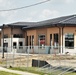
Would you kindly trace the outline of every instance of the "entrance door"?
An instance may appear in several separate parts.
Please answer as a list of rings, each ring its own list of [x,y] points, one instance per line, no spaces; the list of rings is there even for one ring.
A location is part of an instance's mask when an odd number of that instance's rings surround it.
[[[8,43],[4,43],[4,49],[3,47],[5,53],[6,52],[7,52]]]

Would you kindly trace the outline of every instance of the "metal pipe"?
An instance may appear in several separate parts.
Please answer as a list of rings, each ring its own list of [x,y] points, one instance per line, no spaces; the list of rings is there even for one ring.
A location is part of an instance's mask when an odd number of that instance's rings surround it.
[[[64,27],[62,27],[62,54],[63,52],[63,37]]]
[[[59,53],[61,53],[61,47],[60,49],[61,41],[61,28],[59,26]]]

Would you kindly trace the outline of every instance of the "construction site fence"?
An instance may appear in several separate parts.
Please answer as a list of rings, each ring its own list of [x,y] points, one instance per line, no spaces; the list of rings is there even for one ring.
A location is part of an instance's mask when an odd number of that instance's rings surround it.
[[[60,66],[69,66],[76,67],[76,55],[74,54],[75,55],[70,55],[67,49],[65,47],[65,53],[64,53],[61,51],[62,47],[57,47],[51,46],[53,47],[49,46],[22,46],[20,47],[3,47],[5,48],[1,47],[0,48],[0,57],[1,61],[0,59],[1,65],[0,63],[1,66],[12,67],[43,67],[47,65],[49,65],[46,67],[53,66],[55,67]],[[71,49],[72,51],[72,48]]]

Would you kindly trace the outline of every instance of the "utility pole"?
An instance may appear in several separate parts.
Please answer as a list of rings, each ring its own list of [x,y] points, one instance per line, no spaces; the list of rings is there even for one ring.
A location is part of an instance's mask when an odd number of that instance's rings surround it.
[[[2,32],[3,43],[3,47],[2,58],[4,58],[4,23],[2,29],[3,34]]]

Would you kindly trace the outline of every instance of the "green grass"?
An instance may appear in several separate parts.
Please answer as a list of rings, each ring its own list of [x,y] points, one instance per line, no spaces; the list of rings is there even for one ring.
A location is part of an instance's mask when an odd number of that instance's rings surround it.
[[[18,75],[20,74],[16,74],[3,71],[0,71],[0,75]]]
[[[76,73],[67,73],[69,74],[64,74],[67,75],[76,75]]]
[[[16,67],[14,68],[10,68],[10,69],[22,71],[26,71],[32,73],[39,74],[40,75],[44,75],[45,73],[41,71],[39,71],[39,68],[33,67],[26,68],[24,67],[20,68],[22,67]],[[45,75],[51,75],[49,73]]]
[[[16,67],[14,68],[10,68],[10,69],[22,71],[25,71],[37,74],[41,75],[45,75],[45,74],[44,72],[38,70],[40,69],[36,67],[27,67],[29,68],[21,67]],[[67,73],[69,74],[64,74],[67,75],[76,75],[76,73]],[[46,75],[51,75],[53,74],[47,73],[46,72]]]

